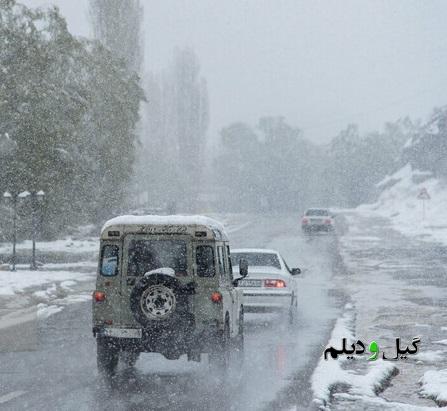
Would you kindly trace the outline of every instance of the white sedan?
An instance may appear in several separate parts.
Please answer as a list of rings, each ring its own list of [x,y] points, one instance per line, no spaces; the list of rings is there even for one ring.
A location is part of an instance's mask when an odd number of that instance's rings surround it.
[[[247,261],[248,265],[248,275],[236,281],[239,287],[243,290],[244,302],[244,312],[283,312],[289,314],[289,321],[293,322],[296,316],[298,303],[297,294],[298,288],[295,276],[302,271],[298,268],[290,269],[284,260],[278,252],[274,250],[262,249],[236,249],[231,251],[231,259],[235,275],[239,272],[238,267],[241,260]]]
[[[332,232],[334,231],[334,215],[332,215],[328,209],[320,208],[310,208],[312,209],[307,209],[301,221],[301,226],[304,233],[317,232],[317,231]]]

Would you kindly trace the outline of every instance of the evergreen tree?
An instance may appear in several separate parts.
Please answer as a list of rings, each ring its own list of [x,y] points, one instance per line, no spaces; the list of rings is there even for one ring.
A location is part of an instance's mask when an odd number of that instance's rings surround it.
[[[123,63],[98,44],[86,41],[79,41],[68,32],[66,23],[55,7],[46,11],[30,9],[11,0],[0,2],[0,38],[2,42],[0,49],[0,134],[2,141],[0,179],[0,190],[17,192],[43,189],[48,194],[45,209],[46,229],[48,235],[56,233],[72,224],[79,224],[80,218],[95,222],[112,213],[123,200],[125,187],[132,169],[135,143],[134,129],[138,118],[138,106],[143,96],[135,75],[131,74]]]

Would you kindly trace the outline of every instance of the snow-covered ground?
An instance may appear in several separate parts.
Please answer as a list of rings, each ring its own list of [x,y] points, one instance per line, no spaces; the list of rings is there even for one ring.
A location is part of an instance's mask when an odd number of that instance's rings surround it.
[[[9,271],[0,271],[0,330],[9,327],[16,327],[21,325],[29,329],[29,323],[44,318],[61,311],[67,305],[91,299],[91,291],[93,287],[95,276],[94,267],[86,269],[91,263],[84,262],[81,266],[84,272],[78,270],[71,264],[55,264],[59,267],[36,270],[19,269],[15,272]]]
[[[82,239],[78,239],[66,238],[53,241],[41,241],[37,242],[37,249],[41,252],[54,252],[77,253],[97,253],[99,249],[99,240],[94,238]],[[32,250],[32,241],[27,240],[17,243],[16,248],[18,250]],[[0,243],[0,254],[12,253],[12,243]]]
[[[447,404],[447,369],[443,369],[441,370],[432,370],[425,372],[423,376],[420,380],[421,386],[421,394],[433,399],[439,404]]]
[[[30,270],[20,269],[16,271],[0,271],[0,296],[15,295],[13,294],[22,293],[30,289],[42,288],[47,284],[50,288],[38,292],[51,294],[51,289],[59,287],[62,288],[72,286],[79,282],[91,281],[94,277],[94,271],[90,273],[86,273],[74,271],[57,270],[47,270],[43,269],[39,270]]]
[[[346,367],[349,362],[356,361],[343,356],[333,360],[330,356],[327,360],[321,358],[317,367],[312,376],[312,388],[314,395],[314,404],[321,409],[330,409],[329,404],[332,395],[340,385],[350,390],[344,395],[351,400],[364,397],[375,398],[377,393],[381,391],[388,380],[396,371],[396,366],[392,363],[381,360],[369,363],[367,367],[359,367],[359,370],[354,367]],[[349,346],[357,340],[354,333],[355,327],[355,307],[349,302],[345,307],[345,313],[337,320],[329,341],[328,346],[338,347],[341,343],[342,339],[346,338]],[[361,360],[365,360],[364,356]]]
[[[377,201],[373,204],[368,204],[358,207],[358,211],[365,214],[379,215],[390,219],[395,229],[407,235],[430,241],[437,241],[447,245],[447,184],[441,180],[432,177],[430,173],[412,169],[411,164],[407,165],[392,175],[387,177],[376,186],[382,191]],[[429,193],[430,199],[424,200],[417,197],[423,189]]]
[[[346,410],[366,409],[371,410],[424,410],[446,405],[447,391],[446,371],[447,361],[445,314],[447,307],[447,284],[446,280],[447,248],[428,241],[442,238],[440,232],[429,237],[421,235],[421,230],[433,231],[440,230],[421,226],[419,231],[411,231],[410,212],[404,213],[411,202],[410,191],[415,187],[408,185],[407,204],[399,205],[396,198],[395,207],[400,210],[399,214],[385,215],[384,209],[392,203],[391,190],[397,190],[396,185],[386,190],[377,204],[344,212],[348,228],[339,239],[339,250],[344,267],[334,279],[334,287],[343,291],[348,297],[351,303],[337,322],[329,344],[339,348],[343,336],[349,340],[369,342],[375,340],[383,351],[395,353],[395,339],[400,338],[407,346],[414,337],[420,337],[421,341],[418,353],[406,359],[392,362],[379,360],[372,364],[368,361],[339,359],[321,360],[314,373],[312,380],[315,402],[321,409]]]

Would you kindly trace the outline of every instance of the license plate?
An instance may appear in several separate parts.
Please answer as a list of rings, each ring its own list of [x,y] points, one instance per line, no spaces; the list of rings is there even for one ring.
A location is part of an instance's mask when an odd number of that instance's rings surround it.
[[[314,224],[320,224],[323,222],[319,219],[310,219],[310,222]]]
[[[104,336],[122,338],[142,338],[142,330],[140,329],[134,329],[114,328],[106,328],[102,331]]]
[[[261,287],[262,283],[261,280],[258,280],[246,279],[244,280],[240,280],[238,284],[239,284],[240,287]]]

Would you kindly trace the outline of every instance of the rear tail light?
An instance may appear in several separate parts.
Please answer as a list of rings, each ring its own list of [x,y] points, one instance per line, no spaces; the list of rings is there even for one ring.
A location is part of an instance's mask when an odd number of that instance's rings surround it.
[[[222,294],[219,292],[213,292],[210,298],[213,303],[218,303],[222,302]]]
[[[106,298],[106,294],[104,292],[98,291],[94,291],[93,296],[94,301],[97,302],[101,302],[105,301]]]
[[[264,280],[264,286],[270,288],[285,288],[286,286],[286,285],[285,281],[281,280],[271,279],[268,279]]]
[[[302,220],[302,224],[307,224],[308,223],[308,219],[307,218],[303,218]]]
[[[332,220],[330,219],[326,219],[325,222],[325,224],[331,224],[332,222]]]

